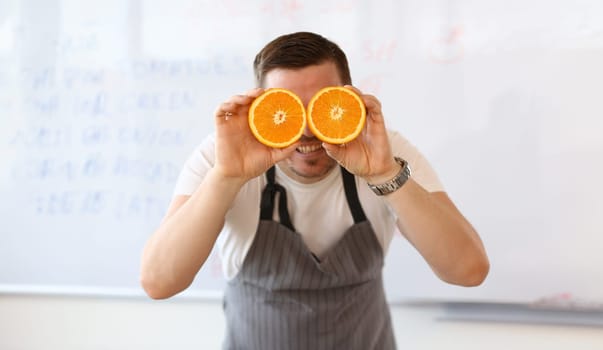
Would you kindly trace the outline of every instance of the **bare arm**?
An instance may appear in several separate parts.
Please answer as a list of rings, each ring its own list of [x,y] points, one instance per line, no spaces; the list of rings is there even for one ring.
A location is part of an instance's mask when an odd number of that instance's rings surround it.
[[[400,189],[383,197],[396,212],[398,219],[397,224],[399,229],[424,258],[439,278],[449,283],[467,286],[473,286],[482,283],[489,271],[489,262],[483,245],[477,233],[444,192],[428,192],[410,178]],[[359,138],[342,147],[334,145],[323,145],[330,155],[351,172],[362,177],[369,183],[378,184],[387,182],[399,172],[401,166],[394,159],[384,123],[380,102],[374,96],[361,94],[359,90],[350,87],[362,96],[367,109],[367,119],[366,126]]]
[[[189,286],[209,255],[224,224],[226,214],[241,188],[249,179],[259,176],[277,162],[289,156],[296,149],[297,143],[285,149],[274,149],[263,145],[255,139],[249,129],[247,115],[250,104],[263,90],[255,89],[241,95],[235,95],[218,107],[215,113],[216,136],[215,153],[215,163],[206,175],[199,186],[191,196],[175,196],[163,221],[150,238],[144,248],[141,261],[141,284],[149,296],[156,299],[168,298],[184,290]]]
[[[458,210],[445,192],[427,192],[414,181],[409,180],[402,188],[383,197],[392,206],[398,215],[398,228],[409,241],[421,254],[439,278],[449,283],[466,286],[473,286],[481,284],[488,274],[489,262],[483,245],[476,231]]]
[[[242,185],[241,181],[224,178],[211,170],[192,196],[176,196],[173,200],[163,221],[159,227],[148,241],[142,255],[141,280],[142,286],[150,297],[157,299],[168,298],[186,289],[192,282],[196,274],[208,257],[223,226],[226,211]]]

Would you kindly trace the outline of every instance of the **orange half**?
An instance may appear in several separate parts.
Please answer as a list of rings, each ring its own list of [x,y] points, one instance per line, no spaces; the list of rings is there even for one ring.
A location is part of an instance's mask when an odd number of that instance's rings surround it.
[[[258,141],[265,145],[275,148],[284,148],[294,143],[301,138],[306,126],[306,111],[304,105],[297,95],[286,89],[272,88],[267,90],[253,101],[249,109],[248,120],[251,131]]]
[[[308,125],[313,134],[322,141],[331,144],[341,144],[349,142],[353,140],[359,135],[363,128],[366,121],[366,110],[362,100],[353,90],[343,87],[328,87],[322,89],[313,97],[309,103],[307,112],[308,116]]]

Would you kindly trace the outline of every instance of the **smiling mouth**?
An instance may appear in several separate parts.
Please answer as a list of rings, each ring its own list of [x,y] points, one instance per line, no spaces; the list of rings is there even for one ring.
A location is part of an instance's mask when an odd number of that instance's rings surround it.
[[[320,144],[314,144],[312,145],[304,145],[296,148],[297,152],[304,154],[306,154],[314,152],[319,150],[323,148],[322,147]]]

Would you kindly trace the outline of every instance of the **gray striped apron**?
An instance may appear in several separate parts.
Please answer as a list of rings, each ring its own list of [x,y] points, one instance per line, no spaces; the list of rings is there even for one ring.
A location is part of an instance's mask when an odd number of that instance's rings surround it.
[[[383,250],[359,202],[354,176],[341,167],[347,202],[354,219],[354,225],[348,229],[340,241],[320,260],[307,248],[300,235],[296,233],[289,216],[285,188],[275,182],[275,171],[273,167],[266,172],[268,183],[262,193],[259,225],[253,242],[238,273],[226,286],[224,297],[224,309],[227,325],[224,349],[255,349],[268,350],[323,349],[327,350],[340,349],[396,349],[388,305],[386,301],[382,280]],[[273,220],[273,215],[277,192],[280,223]]]

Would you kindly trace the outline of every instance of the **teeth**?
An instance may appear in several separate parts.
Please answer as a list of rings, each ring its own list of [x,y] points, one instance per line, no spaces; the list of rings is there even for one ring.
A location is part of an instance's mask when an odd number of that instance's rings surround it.
[[[304,145],[306,146],[301,146],[297,148],[297,151],[301,152],[299,153],[304,153],[304,154],[313,152],[319,150],[321,147],[321,145]]]

